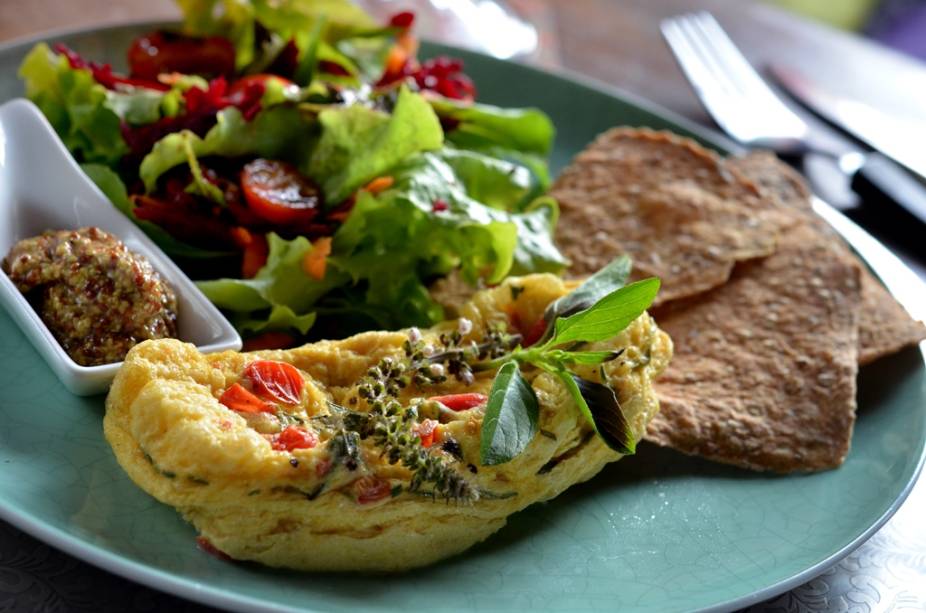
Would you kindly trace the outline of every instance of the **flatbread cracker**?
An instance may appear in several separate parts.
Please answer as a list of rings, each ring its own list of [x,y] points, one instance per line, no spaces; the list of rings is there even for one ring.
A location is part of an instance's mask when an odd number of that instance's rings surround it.
[[[859,364],[864,365],[926,339],[926,325],[913,319],[864,265],[861,280],[862,304],[859,322]],[[770,153],[756,152],[740,158],[729,158],[726,164],[755,182],[766,203],[812,217],[812,222],[820,234],[820,240],[827,240],[840,249],[849,257],[856,258],[839,235],[823,221],[812,212],[810,198],[811,194],[799,174]]]
[[[857,330],[860,299],[859,267],[836,248],[817,240],[817,233],[805,224],[788,231],[775,254],[767,258],[739,265],[728,282],[706,294],[667,304],[653,314],[675,342],[675,356],[670,367],[656,385],[662,408],[650,426],[647,438],[661,445],[745,468],[783,472],[827,469],[839,466],[848,451],[854,422],[857,363]]]
[[[926,339],[926,326],[921,322],[914,320],[905,310],[866,268],[862,273],[861,286],[862,304],[859,325],[859,364],[864,365]]]
[[[778,232],[785,222],[773,207],[759,206],[758,187],[724,165],[723,159],[687,139],[672,134],[644,129],[616,128],[602,134],[596,141],[579,154],[553,185],[550,194],[559,202],[561,211],[555,241],[572,262],[569,275],[586,277],[620,254],[627,253],[634,259],[635,277],[658,276],[663,280],[659,300],[663,302],[701,293],[726,282],[736,262],[769,255],[774,251]]]

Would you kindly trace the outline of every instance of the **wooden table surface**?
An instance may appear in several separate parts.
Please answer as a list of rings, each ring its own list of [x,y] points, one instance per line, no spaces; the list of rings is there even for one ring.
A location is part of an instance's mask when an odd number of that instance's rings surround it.
[[[712,11],[754,64],[761,65],[769,61],[795,65],[814,78],[834,83],[876,107],[889,110],[913,105],[911,92],[926,93],[926,66],[857,37],[806,21],[767,5],[740,0],[510,0],[542,25],[545,51],[539,58],[542,64],[580,73],[646,98],[706,126],[715,127],[698,102],[661,39],[658,28],[661,19],[687,10],[702,9]],[[894,602],[913,603],[916,610],[926,610],[926,562],[919,555],[897,556],[898,542],[924,543],[926,533],[918,519],[926,509],[926,485],[922,480],[896,518],[858,552],[814,581],[759,607],[755,610],[819,611],[884,609]],[[153,609],[202,610],[197,604],[185,603],[113,576],[53,550],[0,521],[0,610],[11,604],[32,609],[99,610]],[[0,43],[56,29],[113,24],[129,21],[175,19],[180,15],[171,0],[29,0],[4,0],[0,2]],[[71,596],[56,592],[55,581],[71,584]],[[895,548],[882,568],[878,553],[883,547]],[[20,583],[33,581],[34,597]],[[926,106],[914,110],[926,117]]]

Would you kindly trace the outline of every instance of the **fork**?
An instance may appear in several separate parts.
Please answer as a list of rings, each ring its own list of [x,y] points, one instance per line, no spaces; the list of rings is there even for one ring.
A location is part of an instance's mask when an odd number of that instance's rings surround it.
[[[811,153],[825,156],[835,161],[842,173],[850,179],[852,188],[859,196],[892,202],[904,209],[922,222],[926,222],[926,188],[904,170],[880,154],[839,148],[814,136],[809,125],[785,104],[765,82],[739,50],[714,17],[709,12],[696,12],[669,18],[662,22],[661,31],[680,66],[703,104],[720,127],[732,137],[747,147],[772,149],[783,158],[797,160]]]
[[[681,15],[664,20],[661,25],[661,31],[686,76],[703,104],[720,127],[744,146],[770,149],[782,155],[795,157],[808,153],[820,153],[838,160],[841,170],[852,173],[861,166],[863,155],[857,152],[840,153],[810,140],[810,129],[806,122],[784,104],[775,92],[769,87],[735,45],[714,17],[706,11]]]

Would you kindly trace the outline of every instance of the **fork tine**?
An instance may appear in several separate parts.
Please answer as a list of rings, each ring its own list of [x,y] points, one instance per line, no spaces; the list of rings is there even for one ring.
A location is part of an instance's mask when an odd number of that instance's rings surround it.
[[[730,89],[730,85],[723,83],[717,79],[718,70],[707,63],[704,54],[695,48],[686,15],[665,20],[661,23],[661,30],[663,35],[673,52],[680,66],[699,97],[715,118],[728,117],[731,110],[731,103],[728,96],[725,92]]]
[[[712,48],[710,40],[705,37],[698,26],[695,15],[687,14],[678,18],[678,27],[685,37],[693,53],[695,53],[710,74],[713,81],[727,93],[737,95],[741,94],[741,88],[729,76],[722,63]]]
[[[702,12],[692,15],[691,22],[693,26],[701,35],[717,60],[725,69],[724,71],[735,84],[739,90],[745,91],[754,96],[763,96],[766,103],[778,106],[782,112],[792,114],[791,110],[786,107],[769,87],[732,41],[726,32],[709,12]]]
[[[734,137],[745,142],[763,138],[787,136],[797,137],[806,132],[806,125],[778,96],[762,79],[738,49],[713,16],[706,12],[698,12],[679,16],[663,21],[662,32],[680,65],[703,103],[718,124]]]

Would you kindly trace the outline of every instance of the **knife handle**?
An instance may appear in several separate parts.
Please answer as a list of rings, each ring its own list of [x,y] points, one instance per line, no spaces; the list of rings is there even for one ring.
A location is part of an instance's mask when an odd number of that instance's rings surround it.
[[[864,163],[852,178],[852,188],[866,204],[892,204],[901,208],[924,224],[926,224],[926,186],[903,168],[888,158],[876,152],[866,154]]]

